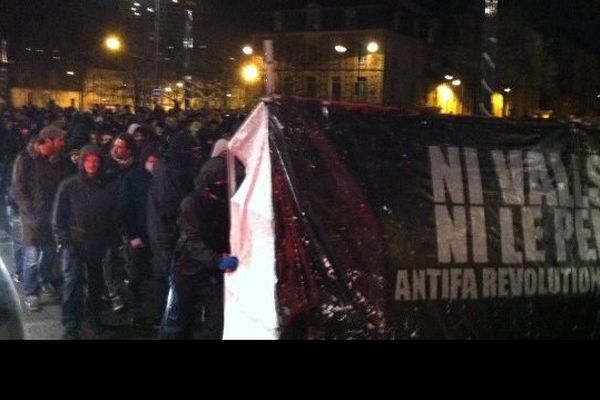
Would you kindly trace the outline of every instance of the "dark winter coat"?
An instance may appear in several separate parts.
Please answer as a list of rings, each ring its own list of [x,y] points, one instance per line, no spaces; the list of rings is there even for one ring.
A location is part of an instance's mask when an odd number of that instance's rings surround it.
[[[49,243],[52,239],[51,220],[52,204],[60,182],[67,175],[66,167],[61,156],[51,160],[43,156],[36,150],[32,141],[29,147],[18,156],[14,163],[10,195],[17,205],[23,229],[23,244],[27,246],[38,246]]]
[[[179,212],[178,223],[180,230],[180,235],[174,255],[173,271],[178,274],[189,275],[200,273],[208,275],[222,273],[218,268],[218,263],[222,254],[229,252],[229,212],[227,196],[227,173],[225,160],[218,156],[206,162],[195,180],[196,186],[193,192],[184,199]]]
[[[97,178],[91,178],[86,175],[82,165],[86,155],[91,153],[95,153],[101,156],[99,148],[94,145],[87,145],[82,149],[79,161],[79,173],[63,181],[58,190],[53,208],[52,223],[53,230],[57,244],[62,245],[75,245],[78,249],[96,251],[104,249],[119,238],[114,228],[117,220],[117,197],[116,188],[113,184],[106,181],[102,175]]]
[[[178,236],[177,221],[177,215],[178,209],[185,196],[193,190],[193,176],[191,171],[193,164],[191,159],[182,154],[177,157],[170,157],[159,160],[154,168],[154,172],[148,195],[147,212],[147,222],[148,234],[151,241],[167,249],[172,249],[175,245]]]
[[[152,176],[144,167],[144,163],[151,154],[158,154],[157,146],[148,145],[142,152],[140,159],[139,166],[126,174],[123,180],[120,192],[120,210],[124,233],[128,241],[138,237],[147,240],[147,204],[148,193],[152,180]]]

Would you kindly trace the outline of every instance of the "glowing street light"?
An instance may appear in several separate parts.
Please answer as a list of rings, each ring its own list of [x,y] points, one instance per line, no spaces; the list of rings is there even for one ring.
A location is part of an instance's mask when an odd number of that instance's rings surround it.
[[[344,53],[348,50],[347,49],[345,46],[341,45],[335,45],[334,49],[335,49],[336,52],[340,53]]]
[[[447,74],[443,76],[445,77],[444,78],[449,81],[453,80],[454,78],[454,76],[452,75]]]
[[[246,55],[252,55],[254,51],[252,47],[248,45],[247,45],[242,48],[242,52]]]
[[[184,84],[183,82],[177,82],[176,85],[178,88],[183,88]]]
[[[165,87],[164,91],[168,93],[172,92],[174,90],[170,87]]]
[[[510,93],[512,89],[510,88],[505,88],[502,90],[506,93]]]
[[[243,67],[241,71],[241,75],[244,81],[248,82],[246,83],[251,83],[256,82],[259,78],[259,71],[258,67],[254,64],[248,64],[244,66]]]
[[[104,43],[107,49],[111,51],[119,51],[121,48],[121,42],[119,38],[113,35],[110,36],[106,38]]]
[[[373,42],[368,43],[367,46],[367,51],[370,53],[374,53],[378,51],[379,50],[379,46],[377,42],[371,41]]]
[[[451,82],[453,86],[460,86],[462,82],[461,81],[460,79],[455,79]]]
[[[66,71],[66,74],[70,76],[74,76],[75,75],[74,71]]]

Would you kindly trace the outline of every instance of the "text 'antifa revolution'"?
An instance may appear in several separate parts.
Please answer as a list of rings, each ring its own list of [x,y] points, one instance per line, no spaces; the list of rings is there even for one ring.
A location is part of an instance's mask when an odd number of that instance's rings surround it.
[[[600,287],[600,269],[594,267],[600,256],[600,156],[595,154],[580,156],[574,154],[562,156],[557,152],[487,150],[483,152],[473,148],[428,146],[431,173],[433,217],[435,221],[438,266],[397,270],[395,293],[396,300],[476,299],[481,298],[581,294],[598,291]]]

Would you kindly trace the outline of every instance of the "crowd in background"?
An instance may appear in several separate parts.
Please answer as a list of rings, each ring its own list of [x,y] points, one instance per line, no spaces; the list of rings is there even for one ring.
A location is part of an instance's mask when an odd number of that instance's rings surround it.
[[[25,308],[30,312],[39,311],[47,300],[60,300],[65,339],[78,339],[84,321],[97,336],[105,332],[101,314],[106,307],[117,313],[128,310],[133,325],[151,324],[158,329],[157,337],[167,339],[191,338],[200,321],[205,338],[221,338],[223,326],[223,274],[237,268],[237,259],[229,255],[228,240],[229,224],[227,186],[227,140],[242,122],[244,115],[205,110],[182,110],[177,107],[167,112],[159,106],[133,109],[128,106],[102,107],[97,105],[85,113],[72,108],[63,109],[51,102],[44,108],[29,107],[0,109],[0,167],[1,229],[10,233],[13,245],[14,263],[13,279],[22,286]],[[152,276],[152,316],[144,315],[148,300],[141,295],[142,283]],[[237,179],[243,178],[243,168],[238,164],[236,168]]]

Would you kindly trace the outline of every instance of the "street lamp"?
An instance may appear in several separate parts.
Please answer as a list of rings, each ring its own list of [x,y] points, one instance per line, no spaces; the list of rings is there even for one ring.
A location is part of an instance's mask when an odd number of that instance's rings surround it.
[[[254,51],[252,47],[249,45],[247,45],[242,48],[242,52],[246,55],[252,55]]]
[[[254,64],[246,64],[246,65],[242,67],[241,74],[243,80],[248,83],[252,83],[256,82],[259,78],[259,71],[258,67]]]
[[[122,45],[120,40],[117,36],[111,35],[105,39],[104,43],[107,49],[111,51],[115,52],[120,50]]]
[[[348,50],[347,49],[345,46],[341,45],[335,45],[334,49],[335,49],[336,52],[340,53],[344,53]]]
[[[366,48],[369,53],[374,53],[378,51],[379,50],[379,46],[377,42],[373,41],[368,43]]]

